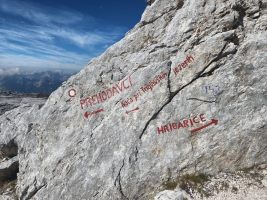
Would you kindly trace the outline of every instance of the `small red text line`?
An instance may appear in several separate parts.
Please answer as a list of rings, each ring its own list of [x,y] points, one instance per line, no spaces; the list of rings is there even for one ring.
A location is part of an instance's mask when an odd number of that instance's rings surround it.
[[[151,92],[155,86],[161,82],[162,80],[167,78],[168,74],[167,72],[162,72],[162,73],[156,76],[151,80],[139,89],[133,96],[121,101],[121,104],[123,108],[126,107],[132,103],[138,101],[139,98],[145,93]]]
[[[194,59],[192,56],[187,56],[185,61],[184,62],[179,64],[175,67],[174,66],[173,71],[175,75],[176,77],[177,75],[177,74],[189,65]]]

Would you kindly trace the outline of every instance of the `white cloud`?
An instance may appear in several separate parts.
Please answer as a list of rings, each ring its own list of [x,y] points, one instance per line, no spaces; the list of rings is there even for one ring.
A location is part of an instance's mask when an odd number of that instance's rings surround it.
[[[20,1],[0,0],[0,10],[7,13],[22,17],[31,21],[33,21],[44,24],[58,23],[59,24],[71,24],[76,23],[83,20],[83,15],[79,13],[74,11],[59,10],[53,9],[55,8],[41,6],[37,4],[29,3]],[[92,20],[94,19],[92,18],[87,17]]]
[[[91,45],[106,44],[110,44],[115,42],[118,35],[112,35],[109,33],[102,33],[96,32],[98,33],[90,32],[80,33],[76,31],[67,29],[52,29],[50,30],[45,30],[50,33],[49,34],[54,36],[63,38],[72,42],[77,45],[81,47],[85,47]]]
[[[85,66],[88,61],[88,58],[82,57],[78,60],[73,59],[75,58],[61,59],[55,56],[47,57],[47,59],[40,58],[36,58],[31,56],[23,55],[17,56],[19,55],[6,54],[4,55],[0,55],[0,59],[1,63],[0,67],[7,69],[6,65],[7,66],[15,66],[13,67],[7,67],[12,69],[21,68],[36,68],[36,70],[45,69],[49,69],[47,70],[54,69],[78,69],[84,66]]]
[[[15,68],[0,68],[0,76],[8,76],[16,74],[19,74],[20,73],[20,69],[17,67]]]
[[[109,46],[122,37],[126,30],[125,28],[102,24],[97,24],[96,20],[89,16],[86,16],[78,12],[69,10],[58,10],[41,6],[37,4],[28,3],[14,0],[0,0],[0,19],[1,17],[1,11],[9,15],[17,16],[14,18],[4,18],[0,20],[0,67],[19,67],[23,66],[38,67],[70,68],[81,69],[91,58],[96,56]],[[28,19],[23,21],[17,19]]]

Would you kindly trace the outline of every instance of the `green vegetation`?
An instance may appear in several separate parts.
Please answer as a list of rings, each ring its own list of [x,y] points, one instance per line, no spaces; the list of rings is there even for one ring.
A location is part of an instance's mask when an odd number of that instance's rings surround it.
[[[205,191],[203,189],[204,183],[210,180],[210,176],[209,175],[201,174],[196,175],[194,174],[187,174],[183,176],[180,179],[179,184],[180,182],[179,187],[184,190],[189,194],[192,193],[189,191],[197,191],[203,198],[203,196],[207,197],[210,195]]]
[[[209,196],[209,194],[203,190],[204,183],[210,180],[210,176],[209,175],[201,174],[196,174],[198,175],[192,174],[186,174],[186,175],[179,177],[175,180],[169,180],[163,183],[163,186],[165,190],[173,190],[178,186],[189,194],[191,194],[191,191],[198,191],[203,197],[203,195],[207,197]]]
[[[249,167],[241,169],[241,171],[243,171],[245,173],[249,173],[256,168],[254,167],[256,166],[251,166],[253,167]]]
[[[178,183],[177,181],[174,181],[170,180],[172,181],[167,181],[163,183],[163,186],[165,190],[173,190],[177,187]]]

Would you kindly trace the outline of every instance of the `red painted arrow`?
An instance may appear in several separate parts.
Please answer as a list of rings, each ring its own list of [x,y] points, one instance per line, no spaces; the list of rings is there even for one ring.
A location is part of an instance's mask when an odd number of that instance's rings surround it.
[[[203,129],[208,127],[209,126],[213,124],[216,125],[218,124],[218,120],[214,119],[212,119],[211,122],[201,127],[191,130],[191,133],[194,133],[199,131]]]
[[[126,114],[128,114],[135,111],[139,110],[139,107],[138,107],[134,109],[129,111],[126,111]]]
[[[85,112],[84,115],[84,117],[88,119],[88,118],[90,114],[90,112]]]
[[[93,113],[93,114],[97,114],[97,113],[105,111],[103,110],[105,109],[100,109],[94,112]]]
[[[85,111],[84,116],[87,120],[90,115],[90,112],[86,112]]]
[[[84,117],[88,119],[89,116],[95,114],[99,113],[104,111],[104,109],[101,109],[97,110],[93,112],[90,114],[90,112],[86,112],[84,113]]]

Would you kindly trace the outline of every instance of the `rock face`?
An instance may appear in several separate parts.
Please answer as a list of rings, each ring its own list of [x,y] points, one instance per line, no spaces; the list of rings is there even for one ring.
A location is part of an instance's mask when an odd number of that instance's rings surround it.
[[[1,126],[0,145],[4,147],[13,139],[18,147],[19,167],[17,193],[21,200],[36,199],[106,200],[127,199],[131,200],[166,199],[171,194],[163,191],[172,188],[171,195],[173,199],[183,198],[184,192],[179,191],[179,178],[187,174],[207,174],[212,176],[220,172],[232,172],[261,165],[267,163],[266,109],[267,41],[266,27],[267,23],[266,2],[258,0],[155,0],[145,11],[140,22],[120,41],[108,49],[104,54],[90,62],[87,67],[67,81],[51,95],[43,107],[34,106],[29,109],[22,106],[4,114],[0,119]]]
[[[156,1],[154,0],[147,0],[148,5],[150,5]]]

